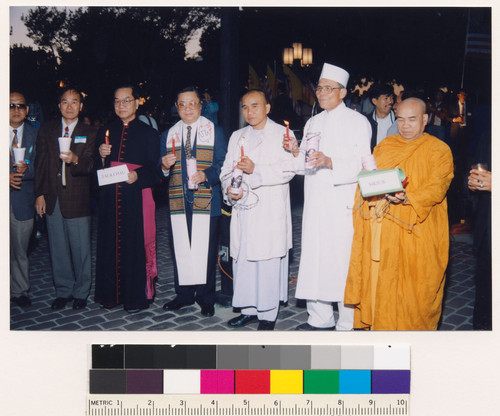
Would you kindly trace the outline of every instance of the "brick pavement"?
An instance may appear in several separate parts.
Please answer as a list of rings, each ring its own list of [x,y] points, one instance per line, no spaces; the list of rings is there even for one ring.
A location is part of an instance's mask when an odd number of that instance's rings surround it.
[[[113,330],[187,330],[229,331],[226,322],[236,315],[232,308],[225,308],[217,304],[215,316],[208,318],[202,317],[196,304],[185,308],[175,313],[163,311],[162,305],[174,297],[173,270],[172,260],[169,256],[166,206],[160,206],[157,210],[157,227],[158,269],[157,294],[150,308],[135,314],[130,314],[118,307],[111,310],[101,309],[99,305],[93,302],[94,294],[92,289],[88,307],[82,310],[74,311],[69,303],[66,309],[54,312],[50,307],[55,295],[52,282],[47,240],[45,234],[40,238],[30,256],[32,306],[24,309],[11,304],[10,311],[11,330],[84,330],[88,331]],[[450,250],[450,260],[448,277],[446,282],[443,314],[439,330],[472,330],[472,312],[474,296],[474,285],[473,281],[474,261],[470,236],[452,236]],[[292,202],[293,216],[294,247],[290,256],[289,306],[281,308],[275,330],[291,330],[307,320],[307,313],[305,308],[298,305],[294,295],[300,255],[301,203],[301,186],[300,177],[296,177],[292,184],[294,198]],[[96,217],[93,218],[92,270],[94,275],[95,259]],[[257,323],[253,324],[235,331],[251,331],[256,329]],[[220,269],[216,277],[220,282]]]

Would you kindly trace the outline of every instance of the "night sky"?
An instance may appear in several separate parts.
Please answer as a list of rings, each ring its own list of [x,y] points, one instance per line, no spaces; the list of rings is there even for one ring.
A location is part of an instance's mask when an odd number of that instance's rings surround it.
[[[319,71],[322,63],[327,62],[342,66],[350,72],[352,78],[373,77],[377,80],[388,81],[395,79],[400,82],[417,86],[428,85],[432,87],[446,85],[453,87],[460,83],[464,56],[468,8],[386,8],[382,7],[368,8],[363,7],[355,8],[301,8],[244,8],[240,18],[240,57],[258,67],[276,61],[279,66],[282,62],[281,54],[284,47],[291,47],[293,42],[299,42],[313,49],[315,67],[310,72]]]

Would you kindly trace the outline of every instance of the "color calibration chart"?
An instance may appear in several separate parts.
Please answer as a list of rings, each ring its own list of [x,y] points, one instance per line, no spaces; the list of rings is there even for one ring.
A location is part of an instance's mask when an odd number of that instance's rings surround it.
[[[88,416],[189,415],[371,415],[408,415],[410,387],[410,347],[406,345],[321,345],[315,346],[293,345],[91,345],[91,367],[89,375]]]

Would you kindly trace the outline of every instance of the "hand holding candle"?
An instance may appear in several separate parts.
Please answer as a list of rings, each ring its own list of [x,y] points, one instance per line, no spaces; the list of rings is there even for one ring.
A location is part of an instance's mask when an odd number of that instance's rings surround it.
[[[236,167],[244,172],[248,174],[252,174],[254,170],[255,166],[254,162],[247,156],[243,156],[243,157],[240,162],[237,163]]]
[[[112,147],[109,143],[109,130],[106,130],[105,137],[105,143],[101,144],[99,147],[99,153],[102,159],[104,164],[104,159],[111,154],[111,147]]]
[[[165,172],[169,170],[176,163],[177,159],[175,147],[176,145],[176,141],[177,135],[174,135],[171,139],[171,147],[169,148],[167,143],[166,146],[166,150],[167,154],[166,155],[162,157],[161,162],[162,170]],[[171,149],[170,153],[169,149]]]

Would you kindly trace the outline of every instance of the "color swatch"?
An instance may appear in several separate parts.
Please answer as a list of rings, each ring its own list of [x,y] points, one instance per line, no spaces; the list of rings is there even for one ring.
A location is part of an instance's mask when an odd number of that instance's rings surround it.
[[[88,391],[92,394],[410,394],[410,346],[331,346],[227,345],[223,346],[209,345],[93,345]]]

